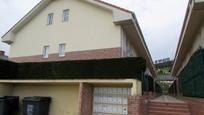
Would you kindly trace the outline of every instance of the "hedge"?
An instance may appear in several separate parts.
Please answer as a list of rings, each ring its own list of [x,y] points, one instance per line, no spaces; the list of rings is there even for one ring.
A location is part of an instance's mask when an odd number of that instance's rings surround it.
[[[141,77],[143,71],[144,72],[146,68],[146,62],[143,58],[139,57],[135,57],[133,58],[123,58],[111,59],[89,60],[67,61],[50,62],[46,62],[24,63],[15,63],[1,60],[0,63],[0,79],[115,79],[132,78],[137,79],[137,77]]]
[[[18,64],[16,63],[4,60],[0,60],[0,79],[4,79],[9,78],[12,76],[12,77],[16,77],[18,69]]]

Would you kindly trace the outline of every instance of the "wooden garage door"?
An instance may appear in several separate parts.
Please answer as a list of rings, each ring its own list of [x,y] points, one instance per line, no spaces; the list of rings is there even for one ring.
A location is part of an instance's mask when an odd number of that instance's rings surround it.
[[[122,88],[104,87],[95,87],[94,90],[93,110],[93,115],[127,115],[128,113],[128,96],[132,95],[131,94],[131,89],[129,88]]]

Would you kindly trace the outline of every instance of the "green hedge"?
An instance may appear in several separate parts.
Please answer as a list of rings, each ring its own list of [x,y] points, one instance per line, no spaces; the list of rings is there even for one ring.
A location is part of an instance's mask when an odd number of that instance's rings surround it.
[[[18,64],[16,63],[11,62],[4,60],[0,60],[0,79],[4,79],[11,78],[11,76],[14,77],[18,76],[17,75],[18,68]]]
[[[198,49],[192,56],[190,59],[188,63],[182,71],[179,76],[180,87],[180,91],[182,92],[184,96],[199,97],[204,97],[204,49]]]
[[[144,72],[146,68],[146,63],[144,59],[139,57],[136,58],[126,58],[110,59],[92,60],[70,61],[47,62],[35,63],[20,63],[18,64],[6,61],[0,61],[0,68],[0,79],[94,79],[113,79],[117,78],[117,79],[141,77],[143,71]],[[5,67],[7,68],[5,69],[1,69],[1,68]]]

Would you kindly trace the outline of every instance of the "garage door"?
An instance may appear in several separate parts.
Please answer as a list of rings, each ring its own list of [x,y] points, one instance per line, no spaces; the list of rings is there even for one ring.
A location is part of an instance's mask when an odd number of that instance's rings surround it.
[[[128,115],[128,96],[132,95],[131,94],[131,89],[129,88],[121,88],[103,87],[95,87],[94,90],[93,111],[93,115]]]

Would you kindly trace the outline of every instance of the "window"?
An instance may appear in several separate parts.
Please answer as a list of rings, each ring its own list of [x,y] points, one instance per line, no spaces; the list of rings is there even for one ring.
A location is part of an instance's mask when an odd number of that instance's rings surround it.
[[[53,22],[53,15],[55,14],[51,13],[49,15],[48,13],[47,25],[51,25]]]
[[[65,22],[67,22],[69,19],[69,9],[65,9],[67,10],[63,10],[63,17],[62,21]]]
[[[48,58],[49,52],[49,46],[44,46],[43,51],[43,58]]]
[[[59,57],[61,57],[65,56],[65,44],[59,44]]]
[[[131,94],[131,88],[121,87],[94,87],[93,98],[93,113],[92,115],[110,115],[128,115],[128,96],[132,95]]]

